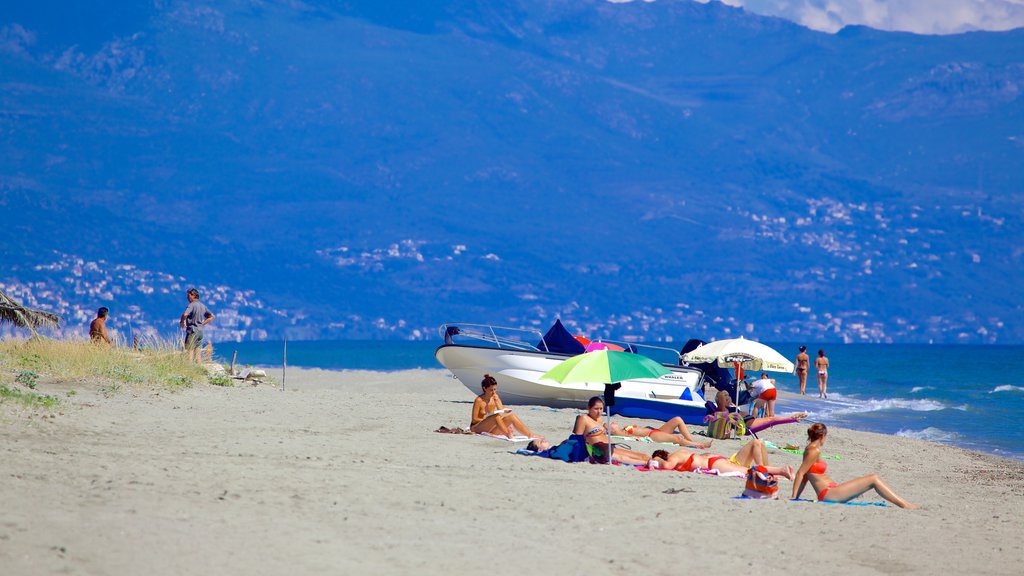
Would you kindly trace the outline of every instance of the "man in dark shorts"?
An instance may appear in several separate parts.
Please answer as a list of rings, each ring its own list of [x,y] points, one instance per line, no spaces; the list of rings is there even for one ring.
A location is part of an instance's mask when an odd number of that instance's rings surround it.
[[[189,304],[180,319],[180,327],[185,330],[185,337],[184,346],[186,353],[190,354],[195,362],[201,362],[201,347],[204,337],[202,327],[214,319],[214,315],[209,310],[199,299],[199,293],[197,289],[191,288],[186,292]]]
[[[90,341],[95,344],[101,344],[112,345],[112,342],[107,332],[105,324],[109,314],[108,307],[99,307],[96,318],[91,322],[89,330]]]

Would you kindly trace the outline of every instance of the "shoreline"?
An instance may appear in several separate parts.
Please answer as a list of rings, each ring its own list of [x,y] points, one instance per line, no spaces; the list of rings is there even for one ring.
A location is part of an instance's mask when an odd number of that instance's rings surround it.
[[[955,448],[980,455],[984,455],[1017,463],[1024,464],[1024,453],[1017,455],[1008,455],[972,447],[966,448],[953,443],[946,443],[935,440],[883,431],[859,428],[855,426],[843,425],[843,429],[894,437],[920,441],[933,445]],[[435,371],[447,378],[451,378],[449,370],[442,368],[429,368],[384,370],[340,369],[299,366],[292,366],[288,370],[307,371],[336,372],[341,373],[362,372],[386,374],[392,374],[404,372],[428,372]],[[812,405],[821,401],[815,397],[808,395],[802,397],[799,393],[778,388],[778,396],[780,401],[798,401],[801,406]],[[277,382],[281,381],[282,365],[257,364],[253,366],[266,370]],[[781,414],[796,411],[786,407],[785,403],[781,403],[781,409],[777,408],[777,413]],[[467,394],[471,394],[467,388]]]
[[[492,438],[434,433],[438,426],[467,426],[473,394],[441,369],[392,372],[294,369],[288,369],[288,386],[196,386],[175,392],[142,384],[105,396],[100,383],[63,383],[41,392],[56,393],[73,386],[79,391],[53,415],[1,410],[7,441],[1,448],[6,480],[0,485],[0,562],[13,574],[64,573],[315,573],[362,570],[375,574],[416,571],[430,576],[477,571],[483,562],[501,561],[502,571],[620,573],[625,568],[664,573],[701,562],[726,570],[756,569],[771,574],[791,574],[808,552],[829,560],[830,574],[931,574],[938,568],[976,574],[1014,574],[1024,555],[1017,533],[1024,510],[1024,463],[924,441],[833,427],[827,444],[829,473],[838,482],[874,472],[922,510],[780,501],[737,500],[742,480],[676,472],[643,472],[627,467],[568,463],[512,454],[517,445]],[[514,406],[526,423],[555,442],[567,436],[577,410]],[[778,444],[803,437],[804,426],[788,425],[759,435]],[[739,440],[716,440],[710,451],[727,455],[743,444]],[[771,450],[771,464],[797,464],[800,455]],[[632,448],[647,452],[667,446],[635,442]],[[779,491],[787,498],[792,485],[782,479]],[[878,501],[873,493],[857,500]]]

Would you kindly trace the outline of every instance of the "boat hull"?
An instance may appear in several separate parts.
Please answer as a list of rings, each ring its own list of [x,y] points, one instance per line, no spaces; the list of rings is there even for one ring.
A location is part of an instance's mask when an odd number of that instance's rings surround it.
[[[585,408],[590,398],[604,394],[604,383],[587,382],[567,384],[541,379],[542,375],[572,355],[546,352],[445,344],[435,351],[436,359],[475,395],[481,392],[480,384],[485,374],[490,374],[498,382],[501,398],[505,404],[543,405],[558,408]],[[666,420],[678,415],[689,424],[701,424],[705,413],[704,400],[696,389],[701,379],[701,371],[686,367],[664,365],[671,372],[657,379],[640,379],[624,381],[611,412],[625,416]]]

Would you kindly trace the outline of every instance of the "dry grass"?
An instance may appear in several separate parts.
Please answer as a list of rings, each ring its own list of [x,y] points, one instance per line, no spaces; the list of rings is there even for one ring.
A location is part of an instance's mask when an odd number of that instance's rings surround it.
[[[86,340],[55,340],[35,338],[28,340],[12,339],[0,340],[0,370],[9,373],[33,372],[46,379],[60,382],[79,381],[99,381],[118,386],[122,384],[146,384],[177,388],[207,381],[206,372],[199,366],[193,363],[170,341],[150,341],[142,350],[96,345]]]

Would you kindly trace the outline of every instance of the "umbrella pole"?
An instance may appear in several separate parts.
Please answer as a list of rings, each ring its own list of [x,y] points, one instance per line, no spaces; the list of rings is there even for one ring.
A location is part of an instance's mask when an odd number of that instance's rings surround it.
[[[610,409],[611,409],[606,400],[606,404],[605,408],[607,412],[607,418],[606,429],[608,436],[609,441],[608,450],[607,460],[605,463],[611,465],[612,455],[614,448],[613,441],[611,435],[611,414]]]

